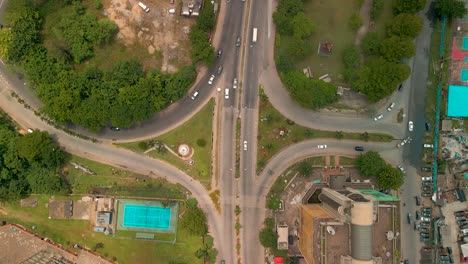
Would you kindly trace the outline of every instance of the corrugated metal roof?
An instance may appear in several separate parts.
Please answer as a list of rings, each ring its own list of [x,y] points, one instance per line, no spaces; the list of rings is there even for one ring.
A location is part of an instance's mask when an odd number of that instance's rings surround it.
[[[351,256],[355,259],[367,261],[372,259],[372,226],[351,225]]]

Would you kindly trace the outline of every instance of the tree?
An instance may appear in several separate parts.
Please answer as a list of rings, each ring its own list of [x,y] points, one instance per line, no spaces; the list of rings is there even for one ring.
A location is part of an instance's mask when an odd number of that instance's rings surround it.
[[[416,37],[420,32],[422,28],[423,24],[422,18],[414,14],[402,13],[393,18],[391,22],[387,27],[387,35],[390,36],[395,35],[401,37],[407,37],[412,39]]]
[[[380,52],[380,48],[381,40],[377,32],[368,32],[364,37],[362,40],[361,45],[362,50],[365,55],[378,55]]]
[[[461,18],[466,15],[468,11],[465,5],[464,1],[458,0],[436,0],[433,7],[435,14],[440,17],[445,16],[450,20],[457,18]]]
[[[207,1],[203,3],[205,4],[204,5],[200,12],[199,16],[197,18],[197,22],[196,26],[200,29],[205,32],[209,32],[213,30],[215,26],[215,18],[213,10],[214,10],[213,3],[212,5],[211,1]]]
[[[425,6],[426,2],[426,0],[397,0],[395,1],[394,2],[393,9],[393,13],[396,15],[402,13],[416,13],[421,10]]]
[[[346,68],[356,68],[360,67],[361,63],[361,61],[359,51],[356,47],[356,46],[352,45],[354,46],[350,46],[344,49],[343,54],[343,62]]]
[[[315,28],[315,26],[312,20],[303,13],[305,12],[299,12],[292,18],[291,23],[291,24],[293,28],[293,34],[295,37],[304,38],[309,36],[314,32]]]
[[[310,79],[302,73],[296,71],[292,71],[284,74],[281,74],[283,82],[288,89],[291,97],[304,107],[315,109],[322,107],[337,101],[339,96],[336,93],[337,89],[335,85],[318,80]]]
[[[372,0],[372,4],[370,14],[371,19],[375,21],[380,15],[383,9],[384,4],[384,0]]]
[[[404,58],[408,58],[412,57],[415,53],[415,45],[411,39],[406,37],[390,36],[392,37],[387,38],[383,40],[380,46],[381,54],[387,61],[392,62],[400,62]]]
[[[65,154],[53,143],[51,138],[47,132],[34,131],[33,133],[30,133],[22,137],[18,138],[16,143],[17,147],[18,156],[27,160],[31,164],[36,163],[41,166],[44,166],[50,168],[56,168],[60,167],[63,163],[65,159]]]
[[[292,24],[292,20],[299,12],[303,12],[304,8],[302,0],[280,0],[276,10],[273,14],[273,20],[276,26],[279,33],[283,35],[291,35],[294,33]]]
[[[278,236],[271,228],[265,227],[263,228],[262,228],[259,234],[259,239],[263,247],[268,248],[272,248],[270,249],[276,248]]]
[[[197,145],[200,147],[205,147],[206,145],[206,140],[202,138],[198,139],[197,140]]]
[[[401,187],[404,182],[404,176],[402,172],[398,169],[388,164],[386,164],[382,169],[377,177],[377,183],[381,189],[392,189],[396,190]]]
[[[192,198],[186,200],[186,205],[191,209],[196,208],[198,204],[198,201],[196,199]]]
[[[378,176],[381,170],[385,167],[386,163],[385,162],[381,157],[379,153],[372,151],[370,151],[365,153],[358,156],[356,160],[356,166],[359,170],[362,175],[369,178],[372,177]]]
[[[13,40],[13,36],[12,31],[5,27],[0,29],[0,59],[7,61],[9,60],[9,50],[11,46],[11,44]]]
[[[297,57],[295,58],[303,57],[309,54],[310,54],[311,50],[310,42],[305,39],[298,36],[294,35],[291,42],[287,47],[287,53],[292,57]]]
[[[308,177],[306,176],[310,176],[312,172],[312,168],[310,164],[305,161],[304,161],[299,164],[299,171],[302,175]]]
[[[196,207],[196,208],[187,209],[187,210],[180,222],[182,228],[183,228],[192,235],[197,236],[202,236],[206,234],[207,234],[208,230],[206,221],[206,217],[202,210],[200,208]]]
[[[409,77],[410,71],[409,67],[407,65],[388,62],[381,58],[377,58],[369,61],[368,63],[359,69],[358,78],[353,84],[354,89],[367,95],[370,102],[375,102],[391,94],[396,89],[397,85]]]

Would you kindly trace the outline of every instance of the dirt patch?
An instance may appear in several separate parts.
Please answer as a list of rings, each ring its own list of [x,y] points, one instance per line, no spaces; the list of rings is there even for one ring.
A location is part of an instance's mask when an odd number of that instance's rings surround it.
[[[23,207],[37,207],[38,203],[37,199],[32,199],[32,198],[30,199],[21,199],[20,202],[20,206]]]
[[[172,4],[167,0],[148,0],[144,3],[150,8],[150,12],[144,12],[138,5],[138,1],[130,0],[109,0],[105,2],[104,15],[116,23],[119,29],[117,37],[125,46],[130,47],[139,44],[146,50],[149,56],[153,56],[161,60],[161,71],[171,73],[177,71],[180,67],[191,63],[190,56],[190,49],[189,34],[191,26],[195,23],[195,19],[182,17],[179,13],[179,0]],[[176,14],[168,14],[169,8],[176,8]]]
[[[0,215],[8,215],[8,213],[5,209],[0,207]]]

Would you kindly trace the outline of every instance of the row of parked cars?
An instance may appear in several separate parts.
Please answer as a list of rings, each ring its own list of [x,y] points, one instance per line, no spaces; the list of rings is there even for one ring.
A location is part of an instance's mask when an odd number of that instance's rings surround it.
[[[417,210],[415,214],[414,229],[415,230],[420,232],[420,241],[423,242],[429,242],[430,240],[430,225],[432,217],[432,208],[430,207],[422,207],[421,210]],[[412,217],[410,213],[408,213],[408,222],[410,225],[412,221]]]
[[[461,241],[465,242],[463,243],[468,243],[468,219],[466,218],[468,215],[468,210],[462,210],[454,212],[455,219],[460,231],[459,236]]]

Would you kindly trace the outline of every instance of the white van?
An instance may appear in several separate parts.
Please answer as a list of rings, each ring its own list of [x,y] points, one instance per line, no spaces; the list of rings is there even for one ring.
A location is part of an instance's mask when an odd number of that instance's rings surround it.
[[[138,4],[144,11],[148,13],[150,11],[149,7],[148,7],[144,4],[141,2],[138,3]]]

